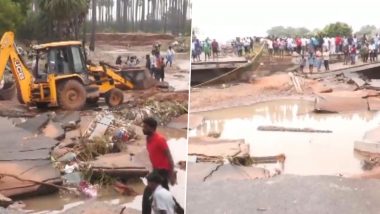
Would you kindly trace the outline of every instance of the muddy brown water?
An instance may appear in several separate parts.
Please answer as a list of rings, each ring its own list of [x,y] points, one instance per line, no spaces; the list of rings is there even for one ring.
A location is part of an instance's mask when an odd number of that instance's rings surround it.
[[[142,196],[146,183],[145,179],[136,179],[130,181],[128,184],[137,192],[142,194],[134,197],[123,196],[114,191],[112,187],[102,187],[98,193],[98,197],[94,199],[88,199],[81,197],[77,197],[70,195],[63,195],[58,193],[50,195],[33,197],[21,200],[27,205],[24,210],[28,213],[48,214],[61,213],[71,208],[81,205],[87,200],[93,200],[102,201],[113,204],[116,206],[120,206],[124,205],[127,207],[132,208],[137,210],[141,210]],[[187,146],[186,131],[168,128],[164,127],[157,130],[167,137],[169,146],[171,150],[173,157],[175,163],[181,160],[186,160],[187,150]],[[177,169],[178,173],[177,176],[178,184],[170,187],[170,190],[182,206],[185,207],[185,191],[186,171]]]
[[[259,103],[255,105],[197,113],[207,118],[199,128],[190,132],[190,136],[204,136],[211,132],[216,132],[221,133],[220,139],[243,139],[250,144],[250,152],[252,156],[263,156],[276,155],[282,153],[286,154],[284,173],[290,174],[307,175],[350,175],[362,172],[360,156],[354,152],[354,141],[363,138],[365,132],[380,125],[380,114],[375,112],[357,112],[341,114],[317,114],[312,112],[313,108],[313,103],[309,101],[299,100],[282,100]],[[285,132],[259,131],[256,129],[262,125],[273,125],[286,127],[303,128],[311,128],[325,130],[332,130],[334,133],[307,133]],[[269,169],[274,166],[269,164],[262,166]]]

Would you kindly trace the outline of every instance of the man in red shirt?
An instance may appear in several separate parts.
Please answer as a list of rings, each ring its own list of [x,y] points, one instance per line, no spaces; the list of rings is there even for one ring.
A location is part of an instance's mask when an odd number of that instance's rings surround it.
[[[165,138],[160,134],[156,130],[157,126],[157,122],[154,118],[148,117],[143,120],[143,132],[147,137],[146,144],[153,170],[159,174],[162,178],[161,186],[168,190],[169,190],[169,180],[173,175],[174,163],[168,146]],[[143,196],[142,213],[145,214],[151,214],[151,196],[153,192],[149,187],[149,186],[145,188]]]

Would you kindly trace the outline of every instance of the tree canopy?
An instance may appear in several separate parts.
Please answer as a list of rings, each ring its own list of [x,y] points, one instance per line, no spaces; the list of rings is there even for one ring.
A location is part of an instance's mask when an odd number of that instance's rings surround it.
[[[353,32],[352,28],[348,24],[340,22],[335,22],[337,23],[328,24],[330,25],[325,26],[322,32],[327,36],[330,37],[334,37],[339,35],[340,36],[351,36]]]
[[[22,14],[22,9],[21,4],[15,1],[9,0],[0,0],[0,6],[1,4],[0,11],[0,32],[1,36],[5,31],[15,31],[19,25],[23,22],[25,17],[23,13]]]
[[[310,32],[307,28],[303,27],[298,28],[290,27],[286,27],[286,28],[282,26],[277,26],[273,27],[267,31],[268,35],[274,36],[277,37],[293,37],[298,36],[302,37],[307,36]]]
[[[377,30],[376,26],[372,25],[364,25],[366,26],[362,26],[358,32],[355,33],[359,35],[363,35],[365,34],[369,36],[372,36],[376,34]]]

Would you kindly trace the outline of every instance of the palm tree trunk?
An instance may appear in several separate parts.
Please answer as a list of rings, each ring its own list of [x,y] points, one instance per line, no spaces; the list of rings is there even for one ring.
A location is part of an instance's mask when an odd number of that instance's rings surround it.
[[[187,12],[188,4],[188,0],[184,0],[183,5],[182,11],[183,9],[182,16],[183,16],[182,19],[183,23],[182,30],[183,34],[185,34],[187,21]]]
[[[127,14],[128,6],[128,0],[124,0],[123,5],[123,23],[124,27],[123,28],[125,33],[128,29],[127,27],[128,17],[128,12]]]
[[[89,48],[92,51],[96,50],[95,49],[95,40],[96,24],[96,20],[97,22],[96,15],[96,10],[97,12],[96,5],[96,0],[92,0],[92,19],[91,34],[91,38]]]

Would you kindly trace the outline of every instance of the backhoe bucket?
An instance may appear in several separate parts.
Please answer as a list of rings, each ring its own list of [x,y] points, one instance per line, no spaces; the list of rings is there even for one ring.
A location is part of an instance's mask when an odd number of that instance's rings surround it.
[[[138,67],[123,67],[120,72],[120,73],[123,77],[124,78],[129,80],[133,83],[135,87],[134,89],[146,89],[154,87],[156,83],[155,79],[153,79],[151,75],[147,69]],[[125,89],[123,86],[117,85],[118,88]]]

